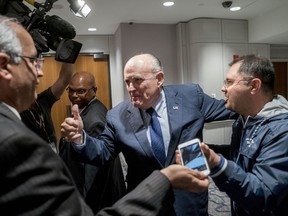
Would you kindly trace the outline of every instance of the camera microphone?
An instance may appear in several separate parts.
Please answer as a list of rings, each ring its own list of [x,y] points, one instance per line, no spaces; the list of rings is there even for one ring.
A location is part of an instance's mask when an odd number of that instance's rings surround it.
[[[45,18],[46,25],[47,31],[56,36],[64,38],[73,39],[76,35],[76,31],[73,25],[56,15],[51,15],[53,16],[46,15]]]
[[[46,15],[45,17],[46,27],[48,32],[53,35],[57,37],[72,39],[76,36],[76,31],[73,25],[56,15],[51,15],[53,16]],[[43,5],[34,0],[24,0],[28,3],[38,9],[40,8],[42,9],[49,10],[52,5],[47,3],[49,1],[46,1]],[[47,8],[45,7],[49,5],[49,7]]]

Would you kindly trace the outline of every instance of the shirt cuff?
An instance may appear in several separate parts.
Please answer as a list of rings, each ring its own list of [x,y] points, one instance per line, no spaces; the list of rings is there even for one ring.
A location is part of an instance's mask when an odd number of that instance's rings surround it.
[[[226,159],[220,154],[217,155],[219,155],[221,159],[219,164],[214,168],[211,170],[210,177],[217,177],[219,175],[226,169],[227,165],[228,164]]]
[[[79,151],[83,149],[86,145],[86,134],[84,130],[82,130],[83,135],[82,140],[83,138],[83,143],[79,144],[74,143],[76,142],[71,142],[73,147],[76,151]]]

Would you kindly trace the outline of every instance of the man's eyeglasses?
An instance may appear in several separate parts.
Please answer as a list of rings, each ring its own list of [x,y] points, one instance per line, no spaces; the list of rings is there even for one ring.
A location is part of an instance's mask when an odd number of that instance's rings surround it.
[[[95,89],[95,87],[93,87],[89,89],[78,89],[74,90],[69,87],[67,87],[66,90],[69,95],[73,95],[75,92],[77,96],[78,95],[83,96],[87,94],[90,90]]]
[[[44,62],[44,58],[40,57],[32,57],[20,55],[18,56],[22,58],[22,59],[24,58],[29,59],[31,63],[35,65],[36,63],[36,69],[38,70],[42,70]]]
[[[236,86],[237,85],[241,82],[247,82],[247,83],[251,81],[253,78],[254,77],[248,77],[250,78],[246,78],[239,80],[235,83],[235,80],[225,79],[223,85],[226,89],[232,86]]]

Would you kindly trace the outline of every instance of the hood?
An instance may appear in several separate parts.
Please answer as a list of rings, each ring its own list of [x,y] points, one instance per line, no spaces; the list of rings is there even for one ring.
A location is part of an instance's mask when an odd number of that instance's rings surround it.
[[[263,108],[257,115],[258,116],[264,117],[267,118],[277,115],[285,113],[288,113],[288,102],[284,97],[280,95],[276,95],[271,102],[267,103]]]

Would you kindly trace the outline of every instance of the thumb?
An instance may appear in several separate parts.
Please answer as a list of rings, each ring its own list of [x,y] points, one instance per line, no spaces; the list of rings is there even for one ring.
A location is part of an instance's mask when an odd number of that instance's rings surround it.
[[[74,120],[78,120],[79,118],[79,112],[78,105],[76,104],[72,106],[72,112]]]

